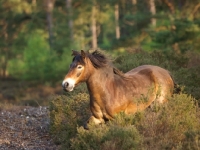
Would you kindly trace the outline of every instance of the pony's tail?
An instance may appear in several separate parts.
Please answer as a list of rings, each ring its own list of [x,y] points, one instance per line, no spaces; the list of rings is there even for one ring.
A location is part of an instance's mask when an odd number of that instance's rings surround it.
[[[172,75],[170,74],[172,73],[169,73],[174,84],[173,94],[180,94],[182,91],[182,89],[180,85],[176,83]]]
[[[173,93],[175,94],[179,94],[183,91],[182,90],[181,86],[176,83],[174,83],[174,89]]]

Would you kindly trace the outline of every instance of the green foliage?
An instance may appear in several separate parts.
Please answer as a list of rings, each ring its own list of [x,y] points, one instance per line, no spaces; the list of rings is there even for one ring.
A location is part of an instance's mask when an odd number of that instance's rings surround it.
[[[90,49],[92,41],[91,22],[93,1],[89,0],[84,2],[77,0],[73,1],[70,6],[66,8],[66,3],[69,1],[56,0],[51,13],[48,13],[46,6],[51,6],[43,3],[51,1],[39,1],[19,0],[15,1],[11,0],[1,0],[0,5],[1,12],[0,17],[2,32],[0,36],[0,75],[3,76],[9,75],[18,79],[38,80],[52,80],[52,78],[60,78],[59,74],[63,73],[66,68],[63,64],[67,61],[67,67],[69,62],[70,49]],[[198,0],[179,2],[174,1],[167,4],[166,1],[154,1],[156,12],[155,16],[151,14],[151,9],[152,5],[147,0],[133,1],[96,1],[95,13],[98,48],[108,50],[113,49],[118,50],[133,47],[141,47],[147,51],[158,50],[170,52],[172,49],[181,53],[188,51],[199,51],[200,47],[198,43],[200,38],[200,16],[198,12]],[[119,24],[120,38],[116,39],[116,24]],[[47,21],[47,13],[53,19],[51,23]],[[49,35],[51,39],[51,52],[47,39]],[[53,28],[50,36],[47,29],[49,25]],[[38,72],[34,72],[28,67],[34,67],[38,68]],[[151,22],[153,16],[156,20],[156,24],[154,27]],[[118,12],[115,11],[115,4],[118,4],[119,8]],[[119,13],[118,21],[115,17],[116,12]],[[36,35],[39,29],[43,34]],[[42,66],[36,67],[45,61]],[[35,59],[35,62],[30,62],[30,56],[32,61]],[[16,63],[17,71],[14,70]],[[27,66],[22,64],[27,62]],[[49,74],[44,74],[45,70]],[[34,52],[39,54],[33,54]],[[57,70],[54,72],[51,70]]]
[[[164,21],[158,24],[158,27],[151,29],[147,29],[148,36],[144,39],[142,47],[148,49],[146,50],[151,50],[158,49],[166,51],[173,49],[182,53],[191,50],[195,51],[194,50],[198,51],[199,47],[199,46],[196,42],[199,38],[200,29],[198,23],[197,23],[186,18],[179,19],[178,17],[170,21],[170,19],[166,22]],[[149,42],[148,40],[145,41],[146,38],[150,38]]]
[[[51,70],[51,69],[47,67],[51,67],[48,65],[50,62],[50,56],[50,52],[48,44],[43,37],[42,39],[41,36],[42,35],[32,35],[28,41],[27,43],[27,47],[25,48],[23,56],[25,65],[24,67],[25,71],[25,79],[40,79],[44,80],[45,76],[46,73],[47,75],[47,72]],[[37,72],[36,74],[34,73]]]
[[[171,52],[166,52],[166,53],[158,51],[148,52],[140,50],[139,52],[130,54],[130,53],[125,54],[120,56],[115,59],[114,64],[121,70],[125,72],[137,67],[137,66],[150,64],[151,65],[156,65],[164,68],[169,70],[175,70],[181,67],[185,67],[185,64],[186,66],[188,62],[188,58],[187,57],[183,55],[179,55],[170,51]]]
[[[68,48],[64,48],[63,51],[62,55],[56,55],[56,59],[55,59],[53,63],[52,61],[53,68],[54,66],[53,70],[55,74],[55,79],[63,79],[64,76],[67,72],[69,68],[71,61],[72,63],[72,58],[71,53],[72,55],[72,49]]]
[[[140,136],[137,130],[133,125],[121,126],[110,122],[108,125],[94,126],[91,127],[89,131],[84,129],[81,127],[78,128],[77,131],[78,132],[76,137],[71,140],[72,144],[70,149],[77,149],[93,150],[91,149],[101,150],[103,149],[108,150],[112,149],[119,150],[129,150],[138,149],[140,140],[141,140]]]
[[[52,72],[50,71],[54,68],[50,68],[52,67],[51,61],[53,58],[50,51],[48,43],[46,42],[44,37],[40,36],[43,34],[41,34],[36,33],[31,36],[29,36],[27,41],[27,45],[24,50],[23,53],[22,59],[16,59],[12,61],[11,60],[9,66],[10,72],[12,75],[16,77],[20,77],[24,79],[30,80],[39,80],[37,79],[44,81]]]
[[[50,50],[49,46],[45,37],[44,33],[40,31],[34,33],[30,36],[28,36],[27,40],[27,44],[24,49],[23,54],[23,55],[18,54],[18,58],[14,59],[12,59],[9,63],[8,69],[11,75],[16,78],[24,80],[39,81],[39,82],[54,81],[58,79],[62,79],[64,74],[66,74],[68,67],[71,62],[71,53],[72,52],[67,49],[65,49],[62,56],[57,55],[54,50]]]
[[[200,66],[196,67],[188,68],[181,68],[175,72],[174,73],[175,81],[181,85],[185,86],[185,88],[184,88],[186,92],[191,94],[197,98],[198,99],[200,99],[200,93],[199,95],[200,87],[199,85],[200,81],[200,75],[199,77],[200,70]]]

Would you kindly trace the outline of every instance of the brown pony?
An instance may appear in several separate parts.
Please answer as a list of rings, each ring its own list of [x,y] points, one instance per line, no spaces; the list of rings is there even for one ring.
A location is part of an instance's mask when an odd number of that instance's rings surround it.
[[[161,103],[165,102],[168,96],[172,96],[171,95],[173,91],[174,85],[173,81],[168,71],[164,69],[157,66],[147,65],[140,66],[131,70],[125,74],[120,71],[114,67],[109,59],[103,54],[99,51],[95,51],[91,53],[81,50],[81,52],[73,51],[73,55],[74,57],[72,62],[68,73],[65,77],[62,83],[63,89],[66,91],[72,91],[77,84],[81,82],[86,82],[87,86],[90,96],[90,107],[92,114],[87,123],[92,121],[96,124],[102,123],[114,117],[114,115],[122,111],[128,114],[143,110],[146,108],[154,101]],[[87,128],[87,125],[84,127]]]

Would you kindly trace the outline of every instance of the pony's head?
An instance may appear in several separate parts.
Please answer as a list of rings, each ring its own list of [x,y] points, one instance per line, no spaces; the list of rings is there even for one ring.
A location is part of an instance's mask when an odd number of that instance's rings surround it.
[[[70,67],[69,70],[62,83],[62,86],[65,91],[72,91],[74,89],[75,85],[82,81],[83,79],[84,81],[85,75],[85,60],[86,54],[82,49],[81,53],[80,53],[76,51],[72,51],[72,54],[74,57],[71,64],[70,63]]]
[[[74,88],[78,83],[87,81],[87,80],[91,73],[92,74],[94,70],[104,67],[108,65],[109,59],[107,59],[105,55],[104,55],[98,51],[95,51],[91,53],[81,50],[81,52],[76,51],[72,51],[72,56],[74,56],[68,72],[64,79],[62,83],[62,86],[65,91],[72,91]]]

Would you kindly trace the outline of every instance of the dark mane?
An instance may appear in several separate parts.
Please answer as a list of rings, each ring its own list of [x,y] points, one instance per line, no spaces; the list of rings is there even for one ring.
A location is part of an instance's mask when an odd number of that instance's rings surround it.
[[[121,71],[114,67],[113,70],[114,74],[118,75],[126,79],[131,79],[129,77],[125,76],[125,74]]]
[[[120,76],[124,78],[127,78],[128,79],[127,75],[126,77],[124,73],[117,69],[118,68],[113,67],[112,60],[107,57],[109,56],[107,56],[102,52],[98,50],[93,51],[92,53],[86,52],[86,55],[90,60],[93,66],[97,69],[102,68],[107,66],[111,66],[113,69],[113,73]],[[73,51],[72,55],[75,56],[74,59],[75,59],[76,56],[76,59],[78,59],[79,62],[84,62],[82,58],[80,53],[76,51]]]
[[[129,78],[125,76],[125,74],[116,68],[115,67],[114,68],[112,64],[111,58],[110,60],[106,55],[101,52],[97,50],[95,50],[95,51],[88,55],[88,56],[94,67],[98,69],[98,68],[105,67],[109,65],[109,66],[113,67],[113,69],[113,73],[120,76],[124,78]]]
[[[97,50],[96,50],[93,52],[88,54],[88,57],[92,63],[94,67],[98,69],[99,68],[105,67],[111,64],[111,60],[107,58],[107,56],[101,52]]]

